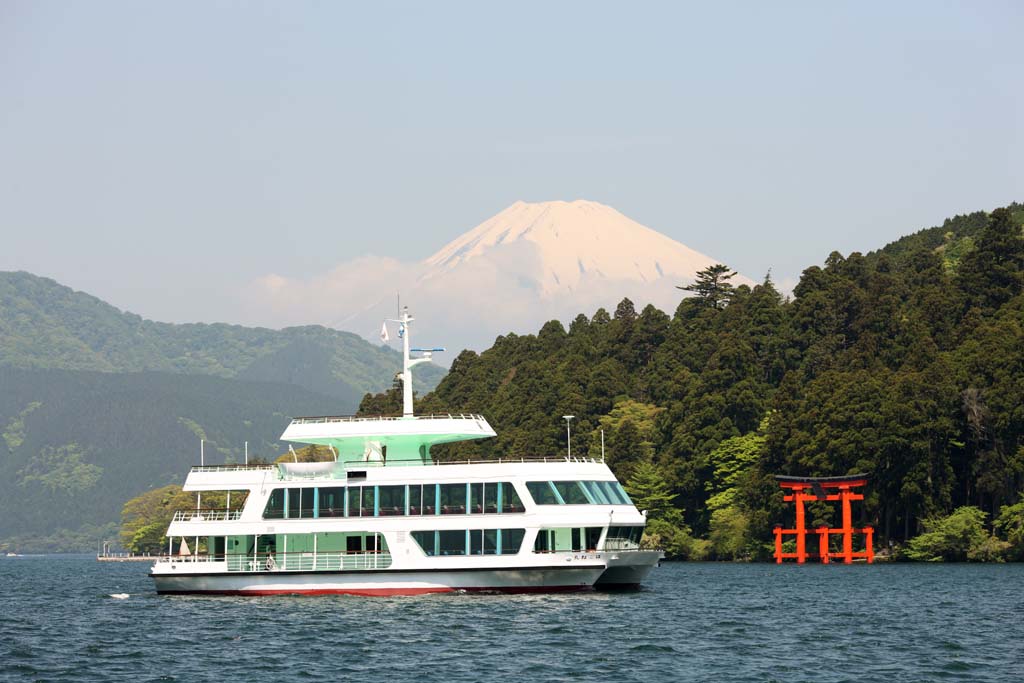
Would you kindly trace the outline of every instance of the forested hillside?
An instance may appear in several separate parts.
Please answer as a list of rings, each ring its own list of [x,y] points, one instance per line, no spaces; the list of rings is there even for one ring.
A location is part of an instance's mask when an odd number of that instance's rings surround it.
[[[251,456],[272,459],[285,448],[277,440],[293,414],[327,414],[337,401],[291,385],[147,372],[121,374],[59,370],[26,370],[0,367],[0,464],[5,475],[0,478],[0,545],[25,550],[90,550],[98,539],[116,538],[116,524],[125,501],[145,491],[173,483],[182,483],[191,465],[199,463],[199,441],[204,438],[207,463],[242,462],[246,440]]]
[[[205,438],[211,463],[240,457],[246,439],[256,454],[276,455],[282,447],[275,443],[290,416],[301,414],[341,414],[353,412],[363,394],[388,385],[401,366],[401,355],[389,348],[376,346],[352,334],[315,326],[274,330],[218,324],[175,325],[150,321],[121,311],[93,297],[25,272],[0,274],[0,456],[6,477],[0,478],[0,548],[7,544],[19,549],[80,550],[95,547],[95,539],[115,537],[113,529],[125,500],[152,488],[183,481],[189,466],[197,462],[199,438]],[[437,366],[420,367],[421,391],[433,387],[445,371]]]
[[[401,365],[401,355],[390,348],[374,345],[353,334],[317,326],[296,327],[277,330],[222,324],[171,324],[151,321],[119,310],[96,298],[26,272],[0,272],[0,366],[117,372],[154,371],[289,383],[338,399],[336,412],[352,412],[365,392],[384,389]],[[436,385],[445,370],[429,364],[417,376],[417,390],[425,391]]]
[[[782,297],[769,278],[753,288],[730,286],[728,269],[709,269],[671,316],[650,306],[639,312],[625,299],[615,311],[576,316],[567,330],[559,321],[548,322],[536,335],[499,337],[485,353],[462,352],[441,384],[417,406],[418,412],[470,409],[485,414],[500,435],[496,439],[436,449],[440,458],[550,454],[566,451],[565,415],[574,415],[572,452],[599,457],[602,428],[608,462],[656,522],[651,526],[677,555],[723,557],[763,557],[774,525],[786,516],[773,474],[832,475],[866,472],[872,477],[862,515],[879,530],[881,544],[901,542],[938,526],[943,516],[965,505],[980,508],[972,519],[990,522],[1021,498],[1024,472],[1024,207],[1014,204],[1005,209],[959,217],[896,242],[872,254],[829,255],[822,266],[806,268],[790,300]],[[363,398],[363,412],[386,412],[398,408],[395,391]],[[814,508],[812,523],[833,522],[830,507]],[[1020,536],[1020,521],[1004,520],[996,528]]]

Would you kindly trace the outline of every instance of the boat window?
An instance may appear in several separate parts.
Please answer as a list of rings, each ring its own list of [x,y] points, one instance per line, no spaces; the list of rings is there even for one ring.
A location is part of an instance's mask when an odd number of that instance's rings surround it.
[[[493,529],[482,530],[482,534],[483,554],[497,554],[498,548],[498,530]]]
[[[498,485],[501,491],[501,512],[508,513],[525,512],[525,508],[514,486],[508,482],[503,482]]]
[[[301,500],[301,489],[297,488],[288,488],[286,493],[287,507],[287,512],[286,517],[290,519],[295,519],[300,518]]]
[[[589,501],[579,482],[575,481],[557,481],[553,483],[560,496],[565,504],[588,504]]]
[[[482,555],[484,547],[484,530],[473,530],[469,532],[470,544],[469,551],[471,555]]]
[[[344,495],[345,491],[344,487],[325,487],[319,489],[318,496],[318,517],[339,517],[343,515],[344,507]]]
[[[360,516],[360,502],[361,498],[360,487],[356,486],[347,488],[347,512],[346,516],[351,517],[356,517]]]
[[[610,526],[606,538],[604,548],[607,550],[612,550],[635,549],[639,548],[640,543],[644,530],[644,526]]]
[[[501,484],[493,483],[483,484],[483,513],[496,513],[498,510],[498,489]]]
[[[432,530],[426,531],[411,531],[412,538],[420,547],[427,556],[434,556],[437,554],[436,543],[437,532]]]
[[[549,482],[544,481],[542,482],[527,482],[527,488],[535,503],[539,505],[553,505],[560,504],[554,490],[551,486]]]
[[[314,517],[314,502],[315,488],[288,488],[288,518],[310,518]]]
[[[378,486],[379,492],[379,516],[386,516],[405,515],[405,485]]]
[[[591,482],[581,481],[580,484],[588,495],[589,502],[596,504],[612,504],[606,497],[600,486],[599,487],[598,482]]]
[[[608,505],[622,505],[622,501],[618,497],[618,491],[613,484],[615,482],[609,481],[594,481],[594,488],[600,491],[608,501]]]
[[[519,554],[525,535],[525,529],[475,529],[471,530],[421,530],[411,532],[411,536],[426,556],[462,556],[468,554],[476,555]]]
[[[282,487],[272,490],[263,514],[263,518],[274,519],[280,519],[284,518],[285,495]]]
[[[425,484],[335,487],[274,489],[269,496],[263,515],[267,519],[283,519],[347,517],[452,514],[471,514],[518,513],[525,512],[525,507],[513,484],[509,482],[489,482],[481,483]],[[545,504],[560,504],[554,485],[575,482],[532,482],[531,485],[542,486],[547,495]],[[572,501],[586,495],[580,492],[571,493],[566,492]],[[440,509],[436,506],[440,496]]]
[[[466,532],[463,530],[441,530],[438,534],[438,553],[443,556],[458,555],[466,555]]]
[[[427,484],[423,486],[423,515],[432,515],[437,514],[437,492],[438,484]]]
[[[469,506],[469,512],[473,514],[479,514],[484,512],[484,483],[472,483],[467,486],[469,486],[470,499]]]
[[[593,551],[597,549],[602,529],[601,527],[585,527],[581,528],[571,528],[571,550],[576,551]]]
[[[539,530],[534,545],[534,552],[540,553],[574,551],[593,551],[598,549],[599,542],[603,527],[572,527],[570,528],[555,528]]]
[[[553,481],[551,482],[527,482],[527,488],[538,505],[557,505],[566,504],[570,505],[587,504],[610,505],[632,505],[631,501],[625,491],[617,481]]]
[[[440,501],[441,507],[440,514],[466,514],[466,502],[467,485],[463,483],[457,484],[440,484]]]
[[[525,529],[501,529],[501,554],[519,554],[525,535]]]
[[[619,482],[611,482],[617,491],[618,491],[622,504],[632,505],[632,502],[628,494]]]

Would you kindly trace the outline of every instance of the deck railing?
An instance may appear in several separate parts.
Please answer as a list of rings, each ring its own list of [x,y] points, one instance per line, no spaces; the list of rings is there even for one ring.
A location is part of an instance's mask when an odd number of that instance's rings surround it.
[[[187,509],[175,511],[172,521],[178,522],[183,521],[232,521],[241,519],[242,509]]]
[[[392,565],[392,558],[389,552],[366,552],[352,553],[337,551],[333,552],[301,552],[215,555],[204,554],[183,556],[155,556],[151,559],[163,562],[204,563],[226,562],[227,572],[283,572],[306,571],[353,571],[387,569]]]
[[[440,413],[436,414],[417,415],[409,417],[397,416],[326,416],[296,417],[291,420],[292,425],[333,423],[340,422],[398,421],[411,419],[420,420],[457,419],[487,420],[482,415],[469,413]]]
[[[349,571],[383,569],[390,567],[392,560],[390,553],[302,552],[249,555],[226,555],[228,571],[264,572],[285,571]]]
[[[195,465],[191,467],[191,472],[221,472],[244,471],[250,471],[271,470],[276,469],[276,465],[272,464],[223,464],[221,465]]]
[[[604,462],[602,459],[582,457],[553,456],[549,457],[492,458],[488,459],[466,460],[436,461],[421,464],[441,466],[448,465],[473,465],[496,464],[528,464],[551,463],[564,463],[569,462],[573,463],[600,464]],[[389,459],[385,462],[392,464],[407,462],[413,462],[422,463],[417,459]],[[361,463],[352,463],[351,466],[355,466]]]
[[[287,480],[335,478],[344,476],[345,469],[358,469],[367,467],[398,466],[407,463],[424,466],[477,465],[510,464],[575,463],[582,464],[604,464],[603,458],[553,456],[551,457],[534,457],[474,459],[424,462],[418,458],[408,459],[389,458],[385,461],[364,462],[358,461],[344,463],[344,469],[330,472],[281,472],[276,464],[268,465],[193,465],[190,472],[231,472],[251,470],[274,471],[278,479]]]

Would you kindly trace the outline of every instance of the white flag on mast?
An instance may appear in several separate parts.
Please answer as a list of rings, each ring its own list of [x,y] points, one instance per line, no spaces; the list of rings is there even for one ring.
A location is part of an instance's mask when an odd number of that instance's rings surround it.
[[[382,323],[382,327],[380,335],[382,342],[387,343],[390,339],[387,328],[386,322]]]

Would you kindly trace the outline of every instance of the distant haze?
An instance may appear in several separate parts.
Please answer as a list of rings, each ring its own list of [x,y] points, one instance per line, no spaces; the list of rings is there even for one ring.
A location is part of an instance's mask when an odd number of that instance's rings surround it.
[[[546,320],[559,319],[567,323],[580,312],[589,317],[601,306],[612,312],[621,299],[628,296],[639,310],[649,302],[671,313],[684,294],[675,287],[691,283],[698,271],[719,261],[640,224],[608,206],[592,201],[579,200],[530,203],[519,201],[454,240],[423,261],[404,263],[385,258],[362,257],[342,263],[325,273],[302,279],[270,274],[257,280],[251,289],[254,316],[260,308],[268,319],[315,321],[375,338],[385,317],[395,317],[397,293],[419,319],[416,343],[447,344],[455,354],[462,347],[484,350],[500,333],[535,333]],[[752,284],[751,279],[738,274],[734,284]]]

